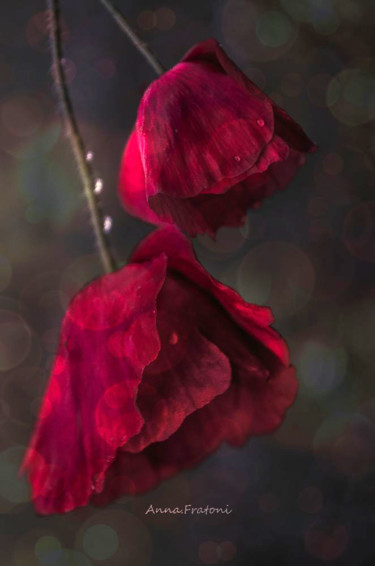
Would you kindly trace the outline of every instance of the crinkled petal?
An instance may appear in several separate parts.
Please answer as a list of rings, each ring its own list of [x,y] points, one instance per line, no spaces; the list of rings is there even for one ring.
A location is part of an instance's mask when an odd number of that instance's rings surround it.
[[[92,493],[101,491],[106,470],[114,459],[117,448],[125,443],[141,429],[144,422],[135,402],[138,387],[145,367],[158,356],[160,343],[156,325],[156,299],[165,279],[166,258],[160,255],[141,265],[131,265],[93,281],[75,296],[69,307],[63,323],[57,356],[38,419],[36,429],[22,466],[22,471],[28,471],[32,488],[32,497],[36,510],[42,514],[64,512],[87,503]]]
[[[219,44],[215,39],[209,39],[194,46],[184,57],[181,61],[199,63],[203,64],[206,62],[216,66],[216,68],[234,79],[253,96],[257,96],[271,103],[275,114],[275,134],[279,136],[295,150],[303,152],[312,152],[316,150],[316,146],[307,136],[299,125],[282,109],[278,106],[261,91],[237,66],[228,56]]]
[[[236,380],[226,392],[201,409],[188,416],[180,428],[164,442],[152,444],[140,453],[130,453],[120,449],[116,460],[108,471],[103,492],[95,496],[93,502],[98,505],[103,505],[122,495],[141,493],[153,488],[161,481],[196,465],[213,452],[224,442],[237,446],[243,444],[250,435],[259,435],[273,432],[281,423],[287,410],[295,399],[298,386],[294,367],[281,367],[268,380],[246,379]]]
[[[246,213],[249,208],[257,207],[263,199],[270,196],[277,190],[283,189],[291,180],[301,162],[302,154],[294,155],[298,152],[292,152],[281,138],[274,136],[270,144],[268,144],[257,162],[252,168],[250,174],[221,195],[203,193],[194,197],[181,199],[160,193],[149,198],[150,206],[164,222],[178,225],[181,230],[194,237],[198,234],[207,233],[213,237],[219,228],[225,226],[232,227],[241,226],[246,218]]]
[[[221,193],[246,176],[272,138],[274,126],[272,106],[268,101],[249,94],[229,76],[219,72],[209,63],[199,64],[182,62],[152,83],[144,95],[139,108],[136,127],[142,162],[144,167],[147,197],[160,193],[183,198],[194,196],[202,192]]]
[[[229,314],[237,324],[276,355],[285,366],[289,365],[289,352],[286,343],[276,331],[269,326],[273,323],[273,317],[270,309],[245,302],[236,291],[214,279],[203,267],[196,258],[191,242],[172,226],[166,226],[156,230],[141,242],[132,255],[131,261],[136,262],[146,261],[160,254],[162,249],[168,259],[168,269],[176,271],[192,282],[212,295]]]
[[[135,134],[131,137],[122,162],[120,178],[120,194],[127,211],[147,221],[157,224],[174,224],[191,236],[207,232],[213,237],[221,226],[239,226],[243,224],[248,209],[259,206],[264,199],[287,186],[305,160],[305,154],[316,149],[299,125],[260,90],[233,62],[213,38],[195,45],[177,65],[152,83],[144,95],[139,108]]]

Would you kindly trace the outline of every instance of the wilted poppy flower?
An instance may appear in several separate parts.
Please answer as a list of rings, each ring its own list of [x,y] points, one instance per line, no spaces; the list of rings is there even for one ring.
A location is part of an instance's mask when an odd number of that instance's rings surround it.
[[[151,223],[172,222],[192,236],[206,232],[212,235],[222,226],[238,226],[243,224],[247,208],[258,206],[263,199],[278,190],[286,187],[305,160],[305,154],[314,150],[315,146],[293,120],[242,73],[228,57],[216,41],[211,39],[197,45],[174,67],[152,83],[145,93],[140,104],[135,128],[125,149],[120,172],[120,195],[127,211]]]
[[[294,368],[290,366],[287,346],[278,333],[269,326],[273,320],[270,310],[246,303],[236,292],[213,279],[196,259],[189,241],[173,227],[164,227],[154,232],[139,245],[126,267],[92,281],[74,297],[64,318],[58,351],[33,438],[24,460],[22,470],[28,470],[36,509],[43,514],[67,511],[91,501],[97,504],[103,504],[124,493],[138,493],[150,489],[160,481],[201,460],[224,442],[240,446],[249,436],[272,432],[282,421],[285,411],[295,399],[297,385]]]

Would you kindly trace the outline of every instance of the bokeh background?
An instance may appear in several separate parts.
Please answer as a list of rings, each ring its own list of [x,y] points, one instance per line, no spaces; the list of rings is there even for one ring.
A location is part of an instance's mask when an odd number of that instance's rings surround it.
[[[332,564],[354,566],[375,565],[375,341],[375,228],[374,174],[375,170],[375,3],[369,0],[118,0],[118,5],[166,66],[172,66],[195,42],[215,35],[230,55],[258,85],[297,120],[319,147],[287,191],[278,194],[252,213],[241,230],[222,229],[216,242],[202,236],[195,243],[198,256],[210,272],[242,293],[247,300],[273,307],[277,327],[287,339],[300,381],[300,395],[275,436],[253,439],[240,450],[225,446],[196,469],[184,473],[142,497],[124,497],[103,510],[91,506],[60,516],[38,517],[30,504],[28,484],[17,477],[17,469],[32,431],[56,347],[59,326],[69,299],[82,285],[101,272],[77,174],[57,110],[52,81],[43,1],[14,0],[2,3],[0,10],[0,158],[1,162],[0,323],[0,553],[3,566],[137,566],[226,564],[260,566]],[[114,223],[110,236],[118,258],[125,262],[132,248],[151,228],[121,211],[115,189],[122,150],[134,120],[141,94],[155,75],[96,0],[63,0],[67,73],[77,116],[98,176],[103,182],[102,203]],[[159,505],[232,506],[231,516],[144,516],[149,504]]]

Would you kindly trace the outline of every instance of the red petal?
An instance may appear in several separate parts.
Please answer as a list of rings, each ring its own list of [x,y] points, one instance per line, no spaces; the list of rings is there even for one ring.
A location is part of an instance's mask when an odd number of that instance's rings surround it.
[[[226,355],[217,347],[217,343],[208,340],[205,330],[205,320],[216,313],[212,311],[210,298],[187,282],[169,273],[158,297],[157,304],[157,327],[161,342],[161,348],[158,358],[146,368],[137,398],[137,404],[144,419],[145,423],[140,433],[127,444],[125,449],[131,451],[140,451],[150,443],[164,440],[176,431],[188,415],[210,402],[218,395],[222,394],[229,386],[231,381],[231,365]]]
[[[145,173],[147,197],[161,193],[182,198],[194,196],[202,192],[219,193],[225,192],[227,188],[246,177],[273,135],[273,114],[271,105],[265,100],[249,94],[229,76],[217,71],[213,65],[206,63],[200,65],[185,62],[179,64],[152,83],[142,99],[138,112],[137,129],[140,150]]]
[[[131,261],[136,262],[146,261],[160,254],[162,249],[168,259],[168,268],[182,274],[187,279],[210,293],[242,328],[275,354],[285,365],[289,365],[289,352],[286,344],[279,334],[269,326],[274,320],[270,309],[246,303],[236,291],[222,284],[213,278],[196,259],[191,242],[173,227],[164,227],[156,230],[143,240],[132,255]]]
[[[297,382],[294,368],[290,366],[275,372],[269,380],[241,380],[233,383],[226,393],[215,398],[212,402],[187,417],[181,427],[166,441],[152,444],[141,453],[131,454],[120,449],[116,460],[108,470],[105,487],[102,493],[94,497],[93,502],[102,505],[126,493],[130,494],[141,493],[152,488],[162,480],[197,464],[219,447],[225,441],[234,445],[239,445],[246,441],[250,434],[259,435],[272,432],[281,424],[287,408],[294,402],[297,390]]]
[[[164,282],[165,274],[165,256],[160,256],[149,263],[127,266],[116,272],[94,280],[73,299],[63,323],[58,353],[33,438],[21,468],[29,472],[34,504],[39,513],[63,512],[87,503],[92,492],[102,490],[105,471],[113,460],[117,449],[142,428],[143,420],[135,403],[135,399],[144,368],[156,358],[160,348],[160,343],[156,326],[156,298]],[[122,337],[122,350],[118,346],[119,332]]]
[[[124,152],[120,169],[119,187],[120,191],[120,195],[123,205],[127,212],[143,220],[158,225],[163,223],[149,206],[147,201],[145,189],[145,180],[143,166],[141,159],[136,132],[134,130],[129,138]]]

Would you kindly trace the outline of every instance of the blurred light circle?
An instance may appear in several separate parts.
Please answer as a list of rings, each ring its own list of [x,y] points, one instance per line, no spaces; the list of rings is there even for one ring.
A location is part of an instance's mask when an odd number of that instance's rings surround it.
[[[350,253],[363,260],[371,262],[375,262],[375,201],[361,202],[347,214],[344,224],[343,233],[343,239],[346,246]]]
[[[281,86],[282,93],[287,96],[292,97],[299,96],[302,91],[304,83],[304,79],[300,74],[296,73],[287,73],[282,77]]]
[[[106,58],[102,58],[97,61],[95,65],[95,67],[99,75],[102,79],[109,79],[113,77],[115,75],[116,71],[116,65],[113,59],[108,57]]]
[[[44,545],[45,544],[48,549],[48,539],[51,539],[51,548],[55,545],[57,546],[57,542],[52,542],[57,540],[50,531],[39,528],[40,529],[35,529],[30,527],[24,530],[23,534],[19,537],[14,545],[12,566],[56,566],[57,561],[44,561],[44,558],[57,558],[57,548],[55,556],[43,553]]]
[[[351,23],[359,23],[362,17],[362,13],[360,4],[355,0],[341,0],[337,4],[337,8],[341,16],[347,20]]]
[[[300,377],[306,387],[317,397],[324,396],[330,393],[340,385],[343,380],[346,371],[347,361],[347,356],[344,348],[332,348],[314,341],[308,341],[304,346],[299,358],[297,365],[300,372]]]
[[[25,33],[27,42],[29,46],[36,49],[41,50],[47,49],[48,45],[47,39],[48,37],[48,15],[47,11],[42,11],[36,13],[28,20]]]
[[[313,20],[313,27],[319,34],[324,35],[331,35],[335,33],[338,29],[340,25],[340,20],[334,12],[325,17],[317,18]]]
[[[308,96],[311,102],[315,105],[319,107],[327,107],[327,102],[326,95],[328,87],[332,79],[331,75],[324,73],[320,73],[311,78],[307,86],[307,90]]]
[[[220,260],[220,259],[225,260],[236,253],[242,246],[245,243],[248,231],[248,218],[245,224],[241,229],[223,227],[218,230],[215,240],[206,235],[198,235],[197,240],[199,247],[202,247],[208,257],[213,259]]]
[[[34,97],[28,96],[16,96],[10,98],[2,103],[0,112],[1,120],[4,126],[11,135],[23,138],[24,137],[30,137],[34,135],[41,125],[43,118],[43,112],[40,104]]]
[[[354,194],[353,186],[349,181],[346,175],[341,174],[331,175],[324,172],[321,167],[316,167],[314,173],[315,189],[318,194],[325,197],[329,202],[331,204],[338,206],[348,205],[353,203]]]
[[[369,473],[374,469],[375,459],[374,449],[375,445],[374,430],[372,430],[372,440],[368,433],[364,434],[358,431],[353,428],[337,438],[332,445],[331,456],[337,468],[349,476],[354,477],[360,477]]]
[[[46,375],[39,367],[27,366],[23,365],[18,367],[8,374],[7,378],[2,381],[1,388],[1,395],[10,405],[12,409],[11,414],[12,420],[23,425],[30,425],[31,401],[37,395],[41,396],[45,387]]]
[[[61,556],[62,546],[60,542],[57,538],[53,536],[46,535],[41,537],[36,541],[34,549],[36,557],[40,560],[43,565],[55,564]]]
[[[374,423],[364,416],[360,414],[337,414],[324,421],[315,434],[314,443],[314,448],[317,453],[329,458],[339,470],[352,477],[360,477],[370,473],[374,466],[375,462],[375,428]]]
[[[325,155],[323,159],[323,170],[328,174],[332,175],[336,175],[342,172],[344,168],[344,161],[341,155],[336,153],[330,153]]]
[[[108,525],[101,524],[97,524],[88,528],[83,535],[82,540],[82,545],[84,550],[89,557],[95,560],[106,560],[111,557],[117,552],[119,545],[119,540],[117,532]]]
[[[346,69],[334,77],[330,83],[327,92],[327,104],[334,117],[340,122],[348,126],[356,126],[367,123],[375,118],[375,77],[368,72],[362,69]]]
[[[258,503],[260,510],[264,513],[272,513],[278,508],[279,504],[279,499],[276,495],[271,492],[266,492],[268,493],[264,493],[261,497],[259,497]]]
[[[7,421],[10,416],[10,408],[8,404],[4,399],[0,399],[0,424],[1,424]]]
[[[291,316],[301,310],[309,301],[313,293],[315,282],[315,273],[309,257],[300,249],[292,244],[281,242],[268,242],[252,249],[243,259],[238,272],[238,284],[240,292],[246,301],[253,303],[270,306],[276,317]]]
[[[299,508],[304,512],[309,514],[313,514],[317,513],[322,509],[323,505],[323,496],[320,490],[314,486],[310,486],[303,489],[300,493],[298,499]]]
[[[298,21],[305,22],[309,22],[311,19],[313,14],[312,12],[310,0],[280,0],[281,5],[290,16],[294,19]]]
[[[198,556],[200,561],[204,564],[214,564],[218,562],[218,546],[216,542],[212,541],[206,541],[201,543],[200,544],[198,550]]]
[[[19,468],[24,456],[25,448],[22,446],[18,446],[9,448],[0,453],[0,496],[4,499],[15,504],[29,501],[30,497],[30,489],[28,483],[24,477],[19,477]]]
[[[53,563],[53,566],[92,566],[92,563],[87,556],[80,552],[76,550],[71,549],[63,548],[56,557],[56,559]]]
[[[304,534],[304,539],[306,551],[311,555],[326,562],[336,561],[344,552],[349,542],[349,536],[347,528],[343,525],[325,525],[322,520],[319,520],[306,530]]]
[[[57,322],[55,317],[60,316],[61,309],[59,297],[57,292],[58,282],[60,272],[42,272],[37,275],[26,282],[21,294],[22,306],[23,313],[27,319],[33,320],[33,327],[34,331],[39,330],[44,331],[46,327],[46,320],[50,325],[53,320]]]
[[[138,26],[142,29],[146,31],[150,30],[154,28],[156,24],[156,16],[154,12],[150,10],[144,10],[138,15],[137,20]]]
[[[322,216],[316,216],[312,218],[310,223],[308,232],[309,236],[311,242],[320,244],[324,241],[333,236],[333,232],[332,228],[329,224],[328,219],[326,215]]]
[[[375,146],[372,146],[365,151],[364,157],[364,161],[366,168],[373,172],[375,171]]]
[[[375,364],[375,349],[373,346],[373,341],[368,338],[375,335],[375,300],[369,297],[368,299],[356,302],[352,307],[345,310],[343,320],[345,341],[349,350],[353,352],[363,360],[367,364]]]
[[[277,59],[286,53],[292,46],[298,35],[298,28],[291,23],[287,16],[278,11],[264,11],[261,6],[254,3],[250,3],[245,0],[227,0],[222,10],[221,18],[223,35],[227,44],[236,55],[244,59],[248,59],[248,54],[251,53],[251,61],[268,61]]]
[[[58,152],[46,152],[46,147],[50,142],[54,143],[54,138],[35,141],[35,146],[30,145],[20,157],[25,157],[15,171],[18,190],[28,204],[37,206],[43,216],[48,219],[49,224],[56,224],[58,228],[65,228],[75,212],[81,208],[81,203],[77,196],[77,189],[79,185],[73,169],[61,161],[65,159],[63,149]],[[45,179],[43,184],[35,181],[39,178]],[[45,191],[44,184],[48,183],[48,192]]]
[[[12,72],[11,68],[9,64],[3,61],[0,61],[0,81],[3,86],[4,87],[11,83],[12,79]]]
[[[270,11],[261,15],[258,20],[256,28],[257,36],[260,42],[268,47],[279,47],[288,42],[292,34],[292,25],[290,21],[283,13],[276,11]]]
[[[233,542],[229,541],[225,541],[219,544],[218,552],[220,559],[220,560],[225,562],[234,560],[236,555],[236,546]]]
[[[311,243],[308,248],[309,256],[312,262],[317,277],[314,292],[314,298],[321,300],[325,300],[337,297],[347,289],[352,282],[355,274],[355,262],[352,256],[347,251],[340,241],[330,235],[331,230],[329,224],[324,224],[325,217],[321,218],[315,218],[316,221],[321,220],[323,221],[321,228],[323,228],[324,246],[321,241]]]
[[[308,206],[309,213],[313,216],[318,217],[326,215],[328,208],[328,203],[326,199],[322,197],[314,197],[310,199]]]
[[[0,371],[6,371],[15,367],[21,363],[26,358],[30,351],[31,347],[31,333],[30,329],[20,315],[7,310],[0,310]]]
[[[51,151],[58,141],[61,134],[61,124],[57,123],[52,123],[47,126],[40,128],[36,134],[29,138],[14,138],[10,141],[9,138],[2,144],[5,151],[18,159],[27,160],[37,159]],[[20,192],[27,191],[26,187],[22,185]],[[29,200],[31,195],[27,193]],[[21,164],[21,168],[26,165]],[[35,161],[34,164],[33,162],[34,168],[35,171]],[[29,165],[29,171],[31,168],[29,163]]]
[[[158,29],[163,31],[167,31],[173,28],[176,22],[176,14],[171,8],[167,7],[162,7],[157,9],[155,13],[156,19],[156,25]]]
[[[28,222],[32,224],[36,224],[40,222],[43,218],[44,215],[42,210],[39,206],[31,205],[26,208],[25,215],[25,217]]]
[[[136,516],[131,513],[118,509],[112,509],[110,508],[94,514],[83,523],[77,535],[76,545],[83,549],[94,560],[105,560],[106,566],[116,566],[129,564],[133,564],[137,566],[149,566],[151,561],[152,540],[148,530],[142,521]],[[103,542],[104,547],[102,549],[98,542],[94,541],[94,537],[95,533]]]
[[[4,291],[9,284],[12,276],[12,267],[10,262],[5,256],[1,255],[0,256],[0,292]]]

